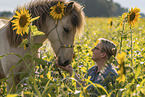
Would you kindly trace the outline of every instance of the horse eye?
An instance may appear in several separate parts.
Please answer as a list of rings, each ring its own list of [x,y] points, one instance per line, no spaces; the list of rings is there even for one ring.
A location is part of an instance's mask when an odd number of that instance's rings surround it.
[[[68,28],[64,28],[64,31],[67,33],[69,33],[69,29]]]

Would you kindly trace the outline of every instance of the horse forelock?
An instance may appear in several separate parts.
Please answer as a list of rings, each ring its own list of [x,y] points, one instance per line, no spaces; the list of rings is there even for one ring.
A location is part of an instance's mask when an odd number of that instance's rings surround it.
[[[47,15],[48,17],[50,12],[50,7],[55,5],[59,2],[64,2],[62,3],[66,4],[68,3],[64,1],[66,0],[37,0],[39,1],[35,0],[37,1],[32,1],[27,5],[21,7],[22,8],[24,7],[29,10],[29,14],[30,13],[32,18],[35,17],[39,16],[41,17],[37,20],[33,22],[33,25],[36,25],[39,30],[41,30],[41,27],[46,19]],[[85,18],[84,20],[84,15],[83,11],[79,10],[81,9],[81,7],[78,3],[74,3],[75,5],[73,6],[75,6],[73,10],[71,11],[70,16],[72,25],[80,31],[83,29]],[[21,36],[16,34],[16,30],[13,30],[13,27],[11,22],[13,19],[13,17],[10,21],[9,25],[7,26],[9,26],[7,32],[8,42],[9,40],[10,45],[16,47],[21,44],[22,41],[25,37],[26,39],[28,35],[25,35]],[[18,6],[16,10],[19,11],[20,7],[19,8]]]

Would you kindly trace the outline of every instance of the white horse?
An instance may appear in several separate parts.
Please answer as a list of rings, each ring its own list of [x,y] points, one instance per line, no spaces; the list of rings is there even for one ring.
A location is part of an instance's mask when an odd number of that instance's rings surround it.
[[[66,2],[61,0],[55,1],[42,0],[38,1],[32,2],[24,7],[28,9],[32,17],[40,16],[41,17],[32,24],[35,24],[39,30],[45,33],[45,35],[43,36],[35,36],[34,39],[34,43],[42,43],[47,39],[49,40],[54,51],[54,52],[58,58],[58,64],[63,65],[67,65],[71,63],[73,54],[73,46],[75,34],[83,29],[84,23],[84,14],[82,10],[81,11],[82,7],[77,3],[72,1],[70,2]],[[23,37],[27,37],[29,41],[29,36],[21,36],[16,34],[16,31],[13,31],[12,23],[10,22],[14,19],[12,18],[5,26],[0,29],[0,56],[10,53],[14,53],[19,55],[23,57],[30,49],[29,45],[26,49],[22,48],[18,48],[22,41]],[[9,77],[11,74],[20,72],[25,71],[23,72],[28,72],[26,65],[22,62],[21,61],[22,66],[17,65],[10,73],[10,69],[15,65],[16,65],[20,58],[14,55],[9,55],[0,59],[0,79],[7,77]],[[63,2],[65,5],[65,14],[62,19],[58,21],[58,25],[56,27],[56,22],[50,15],[50,7],[55,5],[59,2]],[[12,78],[11,76],[8,80],[8,81],[10,85],[7,85],[8,92],[10,90],[13,84]],[[14,81],[17,85],[20,80],[19,79],[19,75],[15,76],[14,77]],[[1,20],[0,23],[3,25],[6,21],[7,20]],[[68,45],[72,45],[69,48]]]

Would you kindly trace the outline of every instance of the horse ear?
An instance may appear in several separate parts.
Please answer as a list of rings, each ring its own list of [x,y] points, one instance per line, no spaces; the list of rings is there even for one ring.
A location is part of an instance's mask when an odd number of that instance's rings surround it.
[[[74,6],[74,2],[70,2],[70,3],[66,5],[65,12],[66,16],[67,15],[73,10]]]

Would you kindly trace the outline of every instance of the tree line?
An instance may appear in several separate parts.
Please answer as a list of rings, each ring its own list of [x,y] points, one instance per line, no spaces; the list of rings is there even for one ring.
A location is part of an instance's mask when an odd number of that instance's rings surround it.
[[[4,17],[8,18],[13,16],[13,13],[9,11],[4,11],[0,12],[0,17]]]
[[[119,5],[121,4],[115,3],[112,1],[114,0],[73,0],[76,1],[82,5],[85,5],[84,11],[86,15],[86,16],[91,17],[107,17],[116,16],[114,17],[118,16],[123,15],[121,14],[128,11],[128,10],[127,8],[123,8]]]

